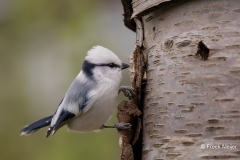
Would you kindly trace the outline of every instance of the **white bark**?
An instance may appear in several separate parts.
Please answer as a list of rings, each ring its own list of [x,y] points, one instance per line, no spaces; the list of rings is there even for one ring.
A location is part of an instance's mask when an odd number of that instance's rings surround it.
[[[142,17],[144,31],[143,52],[148,55],[147,83],[145,91],[143,114],[143,144],[142,159],[146,160],[159,159],[157,160],[170,159],[177,159],[181,160],[192,159],[240,159],[240,95],[240,1],[236,0],[196,0],[194,1],[177,1],[169,5],[154,11],[149,14]],[[199,56],[196,56],[198,44],[201,40],[210,50],[209,58],[205,61]],[[222,144],[237,145],[237,148],[227,149],[211,149],[209,148],[201,149],[201,145],[207,147],[207,144],[212,145]]]

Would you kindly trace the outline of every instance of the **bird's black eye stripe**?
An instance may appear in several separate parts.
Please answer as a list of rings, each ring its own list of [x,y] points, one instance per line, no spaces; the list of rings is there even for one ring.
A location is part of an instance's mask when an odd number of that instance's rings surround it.
[[[100,64],[96,66],[107,66],[111,68],[120,68],[120,66],[116,64],[112,63],[107,63],[109,64]]]
[[[108,67],[112,68],[117,67],[119,66],[113,63],[109,63],[108,66]]]

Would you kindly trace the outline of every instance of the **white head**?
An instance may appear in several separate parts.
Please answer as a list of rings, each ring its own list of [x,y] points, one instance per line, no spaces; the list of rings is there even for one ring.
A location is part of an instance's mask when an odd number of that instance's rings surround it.
[[[122,75],[121,74],[122,69],[128,68],[129,66],[121,61],[113,52],[108,49],[101,46],[95,46],[90,50],[88,51],[87,56],[86,56],[82,67],[82,71],[88,76],[88,78],[95,79],[104,80],[102,79],[115,80],[121,80]]]

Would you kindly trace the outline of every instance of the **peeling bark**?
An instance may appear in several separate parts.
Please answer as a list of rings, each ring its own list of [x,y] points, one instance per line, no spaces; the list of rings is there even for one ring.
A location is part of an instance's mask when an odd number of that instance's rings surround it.
[[[136,126],[138,126],[137,116],[141,116],[141,112],[137,107],[132,100],[130,101],[122,101],[118,107],[118,110],[117,117],[119,121],[119,122],[130,123],[132,124],[132,130],[118,130],[118,132],[122,135],[120,138],[120,147],[122,148],[121,157],[122,160],[134,160],[133,146],[132,143],[134,141],[135,137],[138,137],[138,135],[135,135],[140,133],[134,131],[137,130]]]
[[[132,0],[121,0],[123,6],[124,14],[123,13],[124,18],[123,20],[126,27],[134,32],[136,31],[136,25],[133,19],[131,19],[131,16],[133,12],[132,7]]]
[[[132,18],[137,17],[142,17],[154,11],[155,10],[159,9],[163,7],[165,7],[165,5],[167,5],[173,1],[177,1],[175,0],[132,0],[132,6],[133,10],[131,18],[132,16]]]
[[[122,135],[120,139],[120,146],[122,149],[121,155],[121,159],[128,160],[140,160],[142,155],[141,156],[142,146],[142,97],[141,99],[142,91],[142,86],[144,69],[143,56],[142,50],[139,45],[136,45],[134,50],[132,54],[132,61],[130,70],[132,70],[132,85],[135,90],[136,95],[133,100],[128,101],[124,101],[118,106],[118,110],[117,117],[119,121],[120,122],[131,123],[132,125],[132,130],[119,130],[119,133]],[[139,44],[142,41],[138,41]]]

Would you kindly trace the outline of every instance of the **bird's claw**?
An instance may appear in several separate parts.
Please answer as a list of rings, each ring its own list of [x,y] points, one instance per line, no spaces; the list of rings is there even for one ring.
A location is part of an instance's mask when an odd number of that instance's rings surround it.
[[[113,126],[116,128],[122,130],[131,129],[132,125],[130,123],[126,123],[120,122],[122,123],[117,123]]]
[[[120,93],[122,91],[124,95],[130,99],[134,98],[135,94],[135,90],[130,86],[122,86],[119,88],[119,92],[117,93]]]

